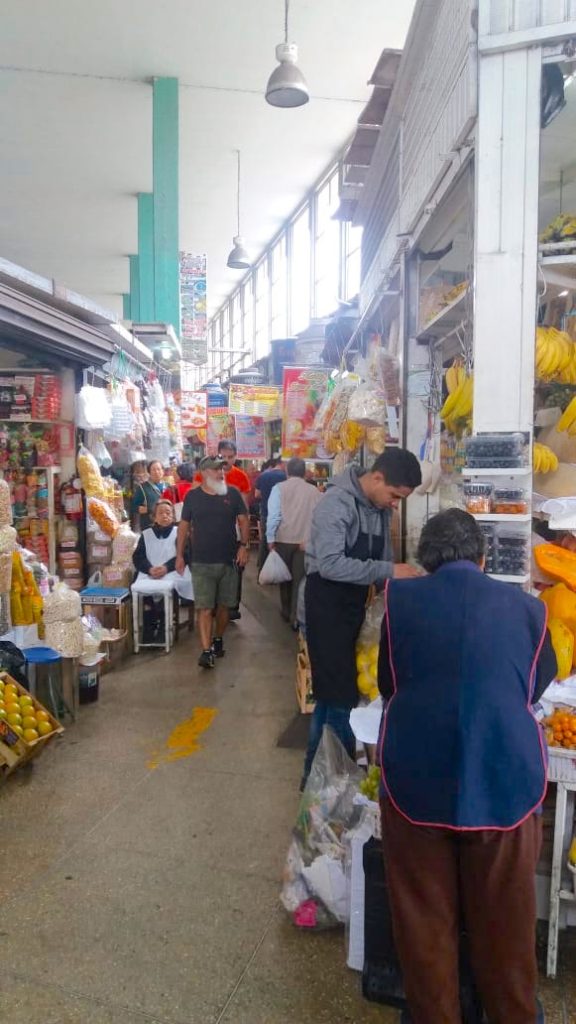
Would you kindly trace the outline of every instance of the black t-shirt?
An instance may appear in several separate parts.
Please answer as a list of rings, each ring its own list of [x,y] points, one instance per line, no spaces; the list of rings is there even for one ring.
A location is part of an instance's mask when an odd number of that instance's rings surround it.
[[[188,492],[184,500],[181,519],[188,522],[192,525],[192,562],[211,564],[220,563],[231,564],[235,561],[237,550],[236,520],[238,516],[247,514],[245,504],[239,491],[234,487],[229,487],[226,496],[208,494],[200,486]]]

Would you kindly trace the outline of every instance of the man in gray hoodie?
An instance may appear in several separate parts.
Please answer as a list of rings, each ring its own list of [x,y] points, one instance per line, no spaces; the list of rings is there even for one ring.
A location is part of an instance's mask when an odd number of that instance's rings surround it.
[[[391,534],[392,511],[421,484],[420,463],[410,451],[392,447],[377,458],[370,470],[363,472],[353,466],[334,479],[313,514],[311,538],[306,550],[306,581],[305,590],[306,634],[312,674],[312,686],[316,704],[311,718],[309,739],[301,788],[305,785],[325,725],[330,725],[351,755],[355,757],[355,739],[349,723],[350,710],[358,704],[356,656],[356,643],[364,618],[370,585],[380,590],[388,578],[409,578],[419,575],[418,570],[407,564],[394,564]]]

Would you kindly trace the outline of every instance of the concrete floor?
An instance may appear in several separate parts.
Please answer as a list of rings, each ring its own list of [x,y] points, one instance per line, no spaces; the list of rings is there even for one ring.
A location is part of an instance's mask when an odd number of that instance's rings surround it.
[[[294,637],[279,618],[275,595],[246,582],[242,621],[229,629],[227,657],[210,674],[198,670],[196,637],[185,635],[171,656],[144,652],[122,669],[104,677],[99,703],[82,709],[78,723],[30,769],[17,773],[0,789],[0,1022],[7,1024],[247,1024],[388,1024],[398,1019],[395,1011],[365,1003],[360,994],[359,976],[346,968],[343,933],[301,934],[291,925],[278,902],[279,880],[298,801],[302,753],[276,748],[277,739],[294,715]],[[558,981],[542,984],[549,1024],[573,1024],[576,1020],[575,953],[564,948]],[[169,761],[168,739],[177,725],[190,719],[194,707],[217,710],[203,736],[188,735],[192,756]]]

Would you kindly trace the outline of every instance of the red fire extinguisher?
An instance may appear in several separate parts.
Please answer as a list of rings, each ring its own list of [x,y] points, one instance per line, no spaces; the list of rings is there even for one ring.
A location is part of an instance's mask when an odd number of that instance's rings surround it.
[[[64,514],[67,519],[75,521],[81,521],[83,514],[83,507],[81,486],[79,479],[73,479],[62,485],[61,490],[61,501]]]

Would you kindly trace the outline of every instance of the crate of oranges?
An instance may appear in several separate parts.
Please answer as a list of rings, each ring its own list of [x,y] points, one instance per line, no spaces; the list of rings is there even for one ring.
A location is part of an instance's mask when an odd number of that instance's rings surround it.
[[[0,778],[11,773],[14,769],[24,764],[40,754],[54,737],[64,731],[59,723],[25,688],[18,683],[6,672],[0,672]]]
[[[546,740],[549,748],[549,769],[548,773],[550,781],[564,781],[569,782],[576,781],[576,709],[569,707],[557,707],[552,714],[543,720]]]

